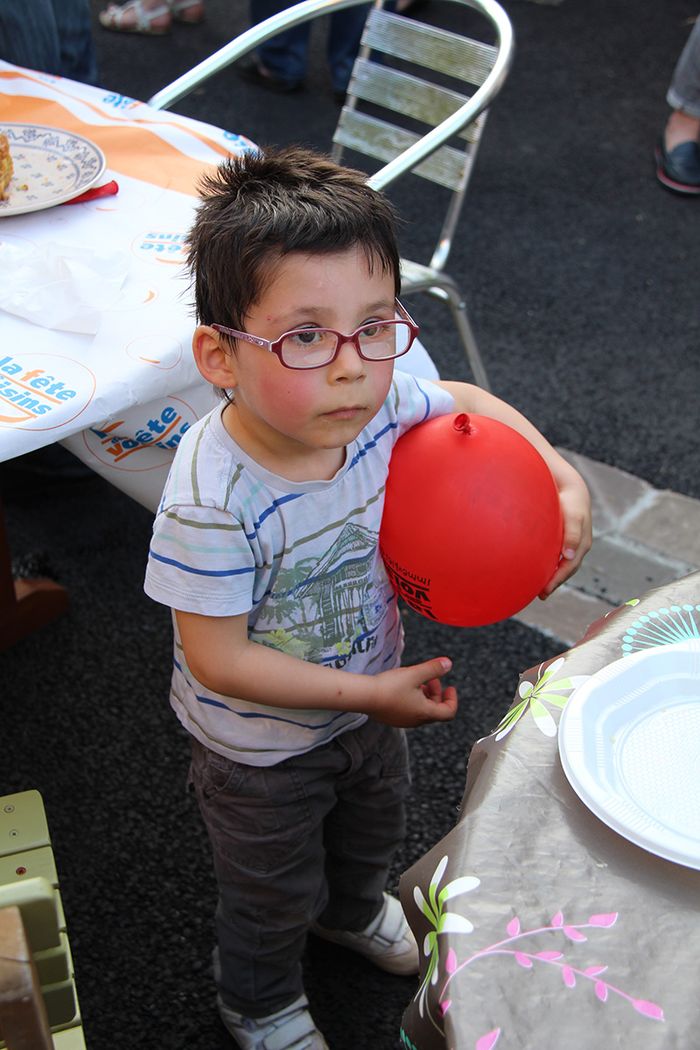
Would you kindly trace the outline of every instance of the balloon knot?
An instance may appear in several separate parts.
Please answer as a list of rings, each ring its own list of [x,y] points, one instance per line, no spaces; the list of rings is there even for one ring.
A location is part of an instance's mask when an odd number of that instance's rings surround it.
[[[465,413],[460,413],[455,418],[453,424],[454,429],[463,433],[468,434],[472,432],[472,427],[469,415]]]

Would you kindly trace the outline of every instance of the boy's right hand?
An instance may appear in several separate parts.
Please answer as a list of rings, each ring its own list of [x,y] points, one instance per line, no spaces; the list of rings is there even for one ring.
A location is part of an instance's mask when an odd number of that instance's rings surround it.
[[[377,721],[400,728],[411,728],[430,722],[451,720],[456,715],[458,701],[455,686],[443,687],[440,680],[452,667],[451,660],[442,657],[411,666],[398,668],[372,676],[375,688],[374,701],[367,713]]]

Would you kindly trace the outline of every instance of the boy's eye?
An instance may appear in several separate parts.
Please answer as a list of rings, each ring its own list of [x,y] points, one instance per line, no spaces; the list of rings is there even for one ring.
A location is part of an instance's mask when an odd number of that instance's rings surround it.
[[[391,330],[391,324],[385,321],[377,320],[371,322],[367,322],[362,326],[362,330],[360,334],[361,339],[375,339],[385,337]]]
[[[319,331],[311,330],[305,330],[297,333],[297,340],[303,345],[309,346],[317,342],[322,335]]]
[[[327,336],[327,332],[322,329],[306,329],[302,330],[296,330],[288,335],[286,341],[296,345],[306,347],[318,345]]]

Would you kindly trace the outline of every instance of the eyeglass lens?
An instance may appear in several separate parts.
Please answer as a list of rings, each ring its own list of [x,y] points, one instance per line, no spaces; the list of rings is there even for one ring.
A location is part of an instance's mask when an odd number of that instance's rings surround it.
[[[331,361],[334,357],[339,340],[334,331],[323,329],[306,329],[296,331],[287,335],[281,345],[281,353],[284,364],[293,368],[306,368],[317,367]],[[406,323],[399,321],[387,321],[362,327],[357,333],[363,356],[372,360],[390,359],[404,353],[411,341],[411,329]]]

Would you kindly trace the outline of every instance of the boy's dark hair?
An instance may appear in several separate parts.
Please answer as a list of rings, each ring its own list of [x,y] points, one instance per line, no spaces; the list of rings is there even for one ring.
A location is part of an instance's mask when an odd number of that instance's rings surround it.
[[[400,263],[393,207],[386,197],[367,186],[365,173],[340,166],[327,157],[297,146],[243,154],[227,160],[201,181],[202,202],[188,237],[188,263],[194,287],[197,319],[202,324],[218,323],[243,331],[245,317],[262,294],[276,262],[290,252],[331,253],[359,246],[365,253],[371,270],[378,265],[393,276],[397,295],[400,287]]]

